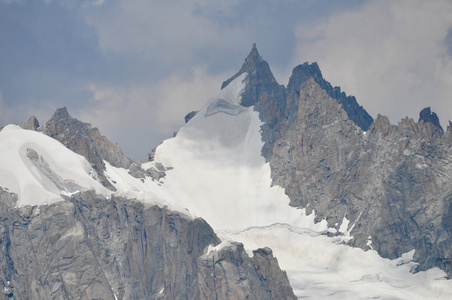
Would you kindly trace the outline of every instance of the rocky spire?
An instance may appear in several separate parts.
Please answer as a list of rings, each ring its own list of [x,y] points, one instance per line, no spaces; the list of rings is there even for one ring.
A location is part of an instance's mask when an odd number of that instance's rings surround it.
[[[443,129],[441,125],[440,124],[439,119],[436,113],[431,111],[431,108],[429,107],[425,107],[420,113],[419,122],[421,122],[421,120],[425,123],[432,123],[443,131]]]
[[[24,129],[36,131],[40,126],[38,121],[36,117],[33,114],[28,120],[27,122],[23,122],[19,124],[20,127]]]
[[[111,142],[104,136],[102,136],[97,128],[92,128],[91,124],[82,122],[76,119],[71,117],[66,107],[57,109],[51,118],[45,125],[43,129],[43,133],[59,141],[71,150],[85,157],[91,164],[96,171],[103,185],[110,189],[114,189],[107,179],[104,174],[105,166],[104,160],[116,167],[130,168],[132,161],[124,155],[118,145]]]
[[[227,86],[229,83],[242,74],[246,72],[250,74],[255,74],[258,72],[266,74],[270,81],[276,81],[269,67],[267,62],[263,60],[258,51],[255,43],[253,43],[252,49],[246,58],[244,63],[239,71],[233,76],[227,80],[223,82],[221,89]]]
[[[366,131],[372,123],[373,119],[362,106],[359,105],[354,96],[348,96],[343,92],[341,91],[340,87],[334,87],[327,81],[323,77],[320,68],[316,62],[309,64],[306,62],[298,66],[293,69],[292,75],[287,86],[288,94],[298,97],[300,92],[300,85],[312,77],[317,84],[339,103],[342,105],[348,116],[354,123],[364,131]]]
[[[250,73],[254,71],[258,68],[259,63],[263,62],[262,58],[259,54],[255,43],[254,42],[251,50],[249,54],[245,60],[245,62],[242,67],[239,73],[248,72]]]
[[[257,103],[261,97],[262,93],[271,94],[273,89],[280,89],[280,87],[273,75],[268,64],[259,54],[255,43],[254,43],[250,52],[241,68],[237,73],[222,84],[222,89],[239,76],[244,73],[248,73],[247,79],[247,84],[243,95],[241,105],[248,107]]]

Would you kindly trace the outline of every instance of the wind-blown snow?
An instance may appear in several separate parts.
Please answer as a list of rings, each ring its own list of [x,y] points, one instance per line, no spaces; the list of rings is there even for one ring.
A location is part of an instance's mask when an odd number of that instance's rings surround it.
[[[85,158],[71,151],[59,142],[41,133],[23,129],[14,125],[7,125],[0,133],[0,186],[18,195],[17,206],[48,204],[63,200],[61,194],[68,195],[79,190],[94,190],[100,194],[107,194],[112,193],[101,185],[97,178],[97,174]]]

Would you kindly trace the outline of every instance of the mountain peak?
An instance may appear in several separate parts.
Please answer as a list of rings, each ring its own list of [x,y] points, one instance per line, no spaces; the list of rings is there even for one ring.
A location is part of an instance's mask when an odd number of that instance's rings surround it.
[[[69,113],[66,107],[62,107],[57,109],[52,117],[52,119],[66,119],[66,118],[70,119],[72,118]]]
[[[267,62],[261,57],[258,51],[255,43],[253,43],[252,49],[246,58],[240,70],[233,76],[227,80],[222,83],[221,89],[225,88],[232,81],[243,73],[256,74],[258,73],[264,76],[257,75],[260,77],[267,77],[268,80],[276,82],[276,81],[269,67]]]
[[[260,101],[262,92],[266,94],[265,98],[272,93],[271,90],[280,88],[270,69],[269,65],[259,54],[255,43],[254,43],[250,52],[240,70],[234,76],[223,82],[221,89],[223,89],[236,78],[244,73],[249,73],[246,77],[247,83],[245,87],[245,90],[242,96],[241,105],[248,107],[253,105]]]
[[[419,119],[419,123],[421,120],[425,123],[432,123],[443,131],[443,129],[441,125],[440,124],[439,119],[436,113],[431,111],[431,108],[429,107],[425,107],[427,108],[422,109],[420,113]]]
[[[249,54],[245,60],[245,62],[242,67],[240,71],[242,72],[240,73],[247,72],[251,72],[256,69],[259,63],[263,62],[263,60],[261,56],[260,56],[255,43],[254,42],[251,50]]]
[[[31,130],[35,131],[40,127],[39,122],[35,116],[33,114],[28,120],[27,122],[23,122],[19,124],[20,127],[24,129]]]
[[[343,92],[341,91],[340,87],[334,87],[327,81],[323,77],[320,68],[316,62],[310,64],[306,62],[294,68],[287,87],[289,93],[299,96],[301,84],[311,78],[313,78],[315,82],[333,98],[342,105],[348,116],[354,123],[364,131],[366,131],[372,123],[373,119],[362,106],[359,105],[354,96],[348,96]]]

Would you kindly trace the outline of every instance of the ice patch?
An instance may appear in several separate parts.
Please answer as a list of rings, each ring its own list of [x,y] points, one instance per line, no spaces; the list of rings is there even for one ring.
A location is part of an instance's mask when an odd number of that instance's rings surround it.
[[[155,151],[155,161],[174,168],[166,174],[164,185],[157,187],[152,191],[171,204],[176,203],[188,209],[192,214],[203,218],[216,230],[232,230],[243,229],[255,226],[267,226],[277,223],[287,223],[295,227],[308,228],[324,232],[328,229],[326,220],[315,224],[315,214],[307,215],[305,210],[289,206],[289,199],[281,187],[272,185],[270,166],[261,155],[263,145],[260,132],[262,123],[257,112],[251,107],[246,108],[239,105],[245,85],[246,74],[242,74],[221,91],[183,127],[179,131],[176,137],[165,141]],[[206,116],[207,108],[212,107],[218,110],[218,99],[222,99],[222,107],[232,108],[242,112],[238,114],[217,113]]]
[[[339,229],[339,232],[343,234],[346,234],[348,231],[348,226],[350,222],[351,221],[346,218],[346,215],[344,215],[341,225]]]
[[[355,221],[348,229],[350,221],[346,217],[346,215],[344,215],[341,225],[339,229],[339,232],[343,234],[342,236],[338,237],[335,238],[336,242],[338,240],[343,243],[346,243],[350,241],[353,237],[351,234],[351,232],[358,221],[360,219],[362,212],[360,212],[360,213]]]
[[[415,249],[412,250],[406,253],[402,254],[402,256],[398,259],[397,260],[396,265],[399,266],[408,264],[413,262],[414,255],[415,253]]]
[[[129,174],[129,170],[115,167],[106,161],[104,161],[106,168],[104,173],[107,178],[117,190],[114,194],[117,196],[121,196],[132,199],[136,199],[151,205],[157,205],[161,207],[166,207],[171,210],[180,212],[189,217],[194,219],[195,218],[186,207],[181,206],[177,201],[166,201],[166,199],[171,199],[162,188],[160,188],[161,185],[150,177],[147,177],[142,180],[134,177]]]

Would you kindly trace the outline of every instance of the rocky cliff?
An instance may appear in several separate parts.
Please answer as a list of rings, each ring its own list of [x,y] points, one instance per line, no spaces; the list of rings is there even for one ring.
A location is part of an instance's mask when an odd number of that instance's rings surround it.
[[[330,234],[343,235],[339,230],[342,223],[350,235],[344,241],[364,249],[374,248],[384,257],[394,258],[416,248],[415,258],[423,270],[437,265],[452,275],[452,235],[450,231],[452,199],[452,154],[450,150],[452,131],[451,125],[444,134],[435,113],[428,108],[422,111],[418,123],[406,118],[397,125],[391,125],[387,117],[379,115],[375,122],[353,97],[347,96],[337,87],[333,88],[322,76],[317,64],[303,64],[294,69],[287,88],[277,84],[254,45],[240,72],[248,72],[247,85],[255,85],[247,88],[242,97],[242,104],[254,104],[264,124],[262,128],[262,138],[265,144],[261,152],[271,166],[273,184],[282,186],[291,200],[291,205],[315,212],[317,220],[326,219],[332,228]]]
[[[250,299],[294,299],[287,277],[279,268],[269,249],[258,249],[253,258],[248,257],[239,243],[226,247],[221,251],[208,253],[208,249],[221,242],[208,224],[201,219],[191,219],[184,215],[156,206],[144,204],[133,200],[118,198],[107,199],[89,192],[79,193],[63,202],[50,205],[15,208],[16,197],[4,190],[0,190],[0,234],[1,238],[0,273],[0,299],[215,299],[238,299],[245,294]]]
[[[201,284],[200,285],[200,299],[297,299],[293,293],[292,289],[289,284],[286,273],[279,269],[277,260],[273,257],[271,249],[267,248],[258,249],[254,251],[252,259],[248,257],[241,243],[228,243],[224,246],[220,245],[218,250],[213,249],[205,254],[200,258],[199,271]]]
[[[91,164],[98,174],[103,184],[110,189],[114,189],[113,187],[104,175],[105,165],[104,160],[116,167],[128,168],[132,165],[132,161],[123,154],[119,146],[111,142],[104,136],[102,136],[97,128],[92,128],[90,124],[82,122],[70,116],[65,107],[57,110],[47,123],[42,128],[43,133],[59,141],[73,151],[85,157]]]

